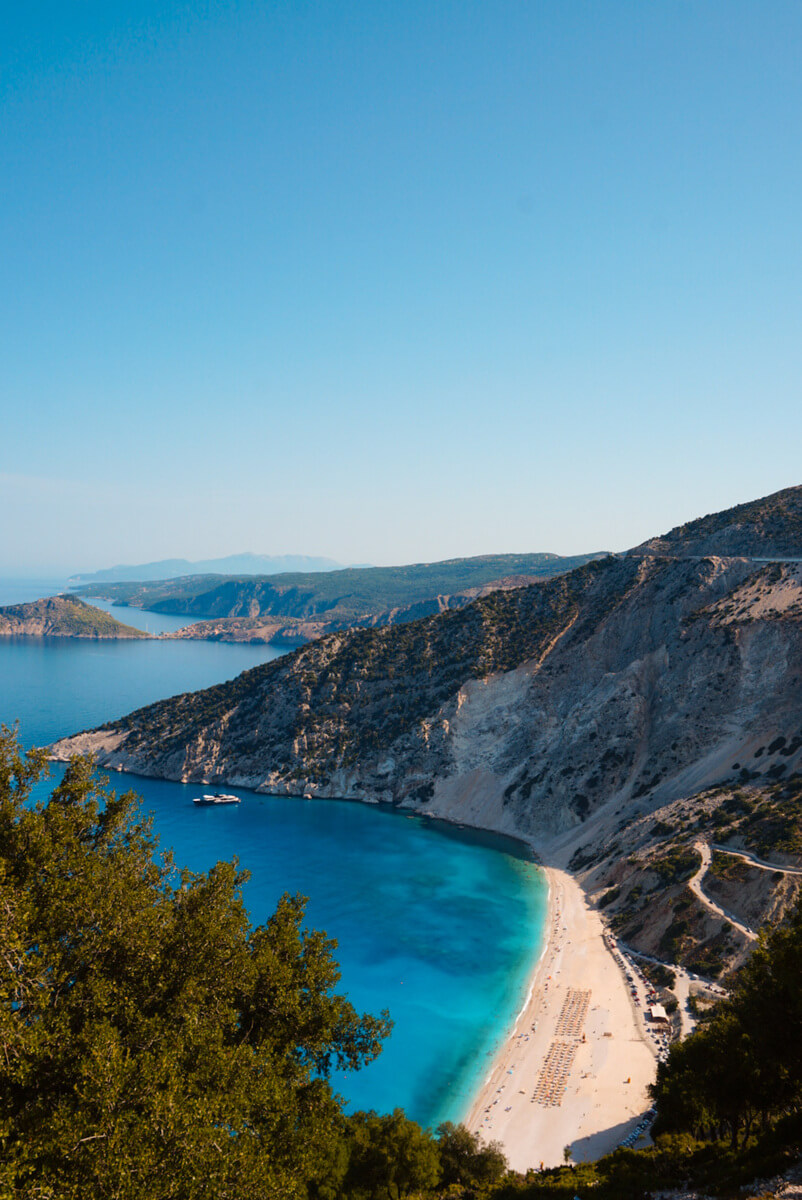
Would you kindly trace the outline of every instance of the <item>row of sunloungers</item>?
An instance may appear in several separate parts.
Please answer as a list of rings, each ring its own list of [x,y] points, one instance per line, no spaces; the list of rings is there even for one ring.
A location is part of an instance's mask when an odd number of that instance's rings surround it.
[[[559,1106],[565,1092],[568,1078],[576,1051],[576,1043],[554,1040],[551,1044],[539,1077],[532,1099],[546,1106]]]
[[[580,1037],[587,1013],[589,1004],[590,991],[569,988],[556,1024],[556,1036],[561,1037]]]
[[[555,1029],[557,1039],[551,1043],[533,1094],[532,1100],[547,1106],[559,1106],[565,1093],[568,1079],[576,1052],[577,1040],[569,1041],[564,1039],[577,1039],[581,1036],[589,1005],[590,990],[568,988]]]

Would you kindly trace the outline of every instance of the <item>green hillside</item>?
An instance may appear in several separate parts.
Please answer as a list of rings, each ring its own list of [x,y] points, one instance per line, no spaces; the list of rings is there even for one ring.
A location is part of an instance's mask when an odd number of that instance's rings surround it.
[[[105,612],[87,604],[77,597],[64,595],[42,599],[28,603],[0,608],[0,636],[24,635],[84,638],[126,639],[147,638],[148,634],[131,626],[124,624]]]
[[[505,554],[392,567],[351,568],[323,573],[289,573],[270,577],[202,575],[162,581],[85,586],[78,590],[82,595],[97,595],[117,603],[164,613],[187,614],[199,617],[264,616],[307,618],[323,616],[343,624],[432,600],[440,596],[454,596],[514,576],[527,580],[548,578],[567,572],[601,556],[597,554],[565,557],[549,554]]]

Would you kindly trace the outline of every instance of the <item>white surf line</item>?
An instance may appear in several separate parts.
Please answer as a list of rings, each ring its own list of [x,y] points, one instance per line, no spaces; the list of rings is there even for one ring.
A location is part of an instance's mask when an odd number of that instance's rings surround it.
[[[538,980],[532,992],[525,1021],[519,1020],[515,1033],[494,1063],[492,1073],[468,1114],[466,1124],[484,1138],[501,1141],[513,1169],[523,1171],[542,1162],[554,1167],[563,1161],[564,1146],[579,1142],[583,1158],[606,1152],[621,1140],[605,1136],[616,1128],[635,1126],[649,1106],[648,1085],[655,1077],[655,1059],[633,1010],[628,988],[604,938],[601,917],[589,904],[577,881],[556,868],[545,868],[551,885],[548,946],[539,961]],[[538,1105],[533,1091],[554,1040],[564,1002],[570,990],[591,991],[594,1001],[585,1019],[586,1042],[576,1041],[576,1058],[564,1079],[567,1089],[557,1105]]]
[[[745,937],[751,941],[757,941],[757,934],[747,926],[708,897],[702,889],[701,882],[708,870],[712,859],[710,846],[706,842],[699,840],[694,843],[694,848],[700,855],[702,862],[700,868],[688,883],[688,887],[703,905],[727,921],[733,926]]]
[[[504,1034],[492,1052],[493,1062],[484,1081],[483,1087],[488,1084],[494,1072],[496,1064],[496,1059],[511,1038],[515,1037],[520,1021],[526,1014],[532,1000],[535,989],[538,983],[540,969],[549,946],[549,927],[548,916],[551,911],[552,889],[549,877],[546,872],[541,872],[545,875],[547,882],[546,913],[547,919],[544,924],[545,934],[540,954],[531,972],[528,989],[523,1003],[509,1031]]]
[[[730,855],[741,859],[758,869],[781,873],[785,875],[802,876],[802,867],[794,867],[772,864],[747,851],[735,850],[718,844],[712,843],[712,849],[718,852]]]

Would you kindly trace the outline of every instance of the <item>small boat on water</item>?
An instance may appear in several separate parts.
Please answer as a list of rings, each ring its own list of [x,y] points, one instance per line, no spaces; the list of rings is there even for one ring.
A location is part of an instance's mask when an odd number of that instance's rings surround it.
[[[240,798],[231,794],[219,793],[205,794],[199,797],[193,798],[193,804],[201,806],[208,806],[232,804],[240,804]]]

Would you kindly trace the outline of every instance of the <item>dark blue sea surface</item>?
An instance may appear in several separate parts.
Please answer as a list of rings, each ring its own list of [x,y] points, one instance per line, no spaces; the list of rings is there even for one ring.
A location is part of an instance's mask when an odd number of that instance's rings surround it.
[[[112,773],[112,786],[139,792],[164,847],[173,847],[178,862],[198,871],[234,855],[251,873],[245,896],[254,923],[265,920],[284,891],[308,896],[308,923],[337,939],[342,989],[359,1009],[376,1013],[387,1007],[396,1026],[379,1059],[361,1073],[337,1078],[337,1087],[352,1105],[385,1111],[399,1105],[425,1124],[460,1118],[525,997],[526,982],[543,940],[546,892],[541,873],[506,840],[356,803],[265,797],[235,788],[243,803],[220,809],[198,809],[191,804],[200,788]],[[94,642],[68,639],[0,638],[0,722],[19,720],[23,744],[42,744],[64,734],[96,725],[158,698],[219,682],[280,653],[275,647],[196,642]]]
[[[252,646],[190,641],[127,641],[13,636],[0,639],[0,720],[8,723],[18,720],[25,742],[44,744],[69,733],[91,728],[162,698],[205,687],[233,678],[247,668],[278,657],[283,651],[270,645]]]

